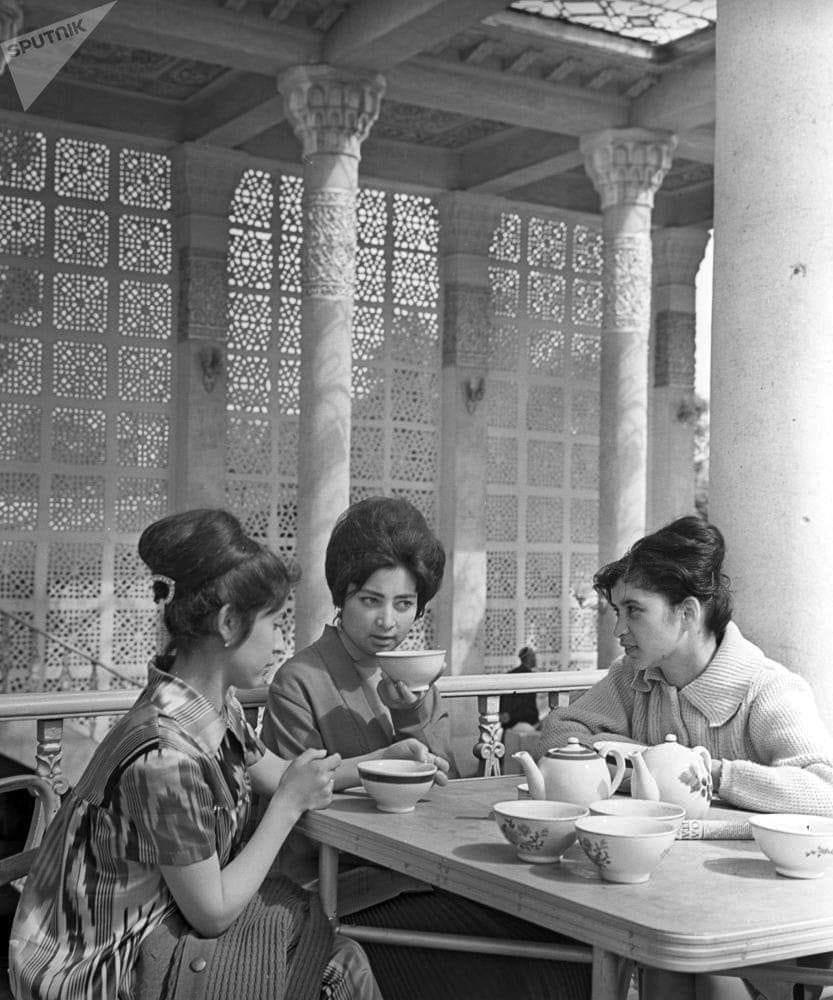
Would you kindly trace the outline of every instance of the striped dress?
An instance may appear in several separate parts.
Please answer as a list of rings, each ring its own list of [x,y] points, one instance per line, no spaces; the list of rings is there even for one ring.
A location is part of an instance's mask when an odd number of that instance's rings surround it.
[[[149,683],[129,713],[110,731],[48,829],[18,905],[10,939],[10,979],[16,1000],[125,1000],[132,995],[132,973],[142,940],[176,907],[159,870],[162,865],[186,866],[217,854],[222,868],[242,841],[250,811],[251,789],[246,769],[263,754],[263,745],[246,721],[239,702],[229,694],[222,714],[182,681],[151,666]]]

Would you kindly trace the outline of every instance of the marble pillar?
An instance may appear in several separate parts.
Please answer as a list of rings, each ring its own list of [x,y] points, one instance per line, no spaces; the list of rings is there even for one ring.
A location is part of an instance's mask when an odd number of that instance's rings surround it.
[[[440,202],[442,279],[444,291],[442,400],[442,438],[439,533],[446,549],[447,561],[443,587],[436,605],[439,644],[448,651],[449,672],[455,674],[482,673],[485,653],[486,563],[487,404],[489,390],[488,363],[492,310],[489,274],[489,248],[499,216],[499,202],[491,197],[457,192],[444,195]],[[456,700],[450,703],[452,733],[460,768],[473,768],[470,706]],[[485,732],[481,741],[484,753],[496,742],[496,734]],[[494,723],[497,730],[497,702],[495,698]]]
[[[599,562],[605,563],[620,556],[645,531],[647,510],[648,364],[652,267],[651,222],[654,195],[670,166],[676,139],[671,133],[634,128],[604,131],[584,136],[580,141],[586,169],[600,197],[604,237],[601,379],[599,538]],[[598,663],[605,668],[620,649],[614,638],[608,612],[599,615]]]
[[[810,681],[828,724],[833,729],[833,617],[827,588],[833,559],[833,291],[833,101],[833,67],[828,48],[833,32],[833,6],[826,0],[808,0],[797,9],[774,0],[759,0],[753,18],[744,0],[721,0],[717,29],[715,203],[709,516],[726,535],[727,569],[733,581],[737,622],[744,633],[770,655]]]
[[[324,563],[327,540],[337,516],[348,506],[350,485],[351,367],[351,338],[356,256],[356,198],[361,144],[377,117],[384,88],[383,77],[361,75],[320,64],[294,67],[277,80],[288,118],[302,145],[304,177],[300,403],[299,415],[298,506],[296,554],[304,575],[297,587],[295,608],[296,648],[301,648],[318,637],[323,623],[332,617],[332,603],[324,578]]]
[[[179,300],[176,380],[171,497],[171,509],[225,505],[226,459],[226,399],[225,390],[228,287],[227,269],[228,207],[242,168],[221,151],[190,144],[178,147],[172,155],[173,165],[176,242],[179,258]]]
[[[654,231],[652,239],[653,262],[652,329],[649,378],[648,491],[647,529],[653,530],[675,518],[695,511],[694,435],[699,410],[694,391],[695,379],[696,306],[695,281],[709,237],[707,229],[695,227],[670,227]]]

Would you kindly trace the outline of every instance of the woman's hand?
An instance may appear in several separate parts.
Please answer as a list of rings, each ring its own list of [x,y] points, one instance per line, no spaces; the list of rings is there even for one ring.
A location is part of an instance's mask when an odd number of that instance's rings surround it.
[[[449,762],[444,758],[431,752],[422,742],[415,738],[409,738],[399,741],[385,748],[378,756],[384,759],[409,759],[436,765],[437,769],[434,781],[438,786],[445,786],[448,782]]]
[[[323,809],[331,803],[336,769],[341,761],[341,756],[337,754],[328,755],[324,749],[308,749],[292,762],[283,774],[275,794],[296,807],[300,813],[310,809]]]
[[[382,701],[390,710],[401,710],[417,704],[424,696],[424,692],[416,693],[411,690],[404,681],[395,681],[387,675],[383,675],[377,686],[377,691]]]

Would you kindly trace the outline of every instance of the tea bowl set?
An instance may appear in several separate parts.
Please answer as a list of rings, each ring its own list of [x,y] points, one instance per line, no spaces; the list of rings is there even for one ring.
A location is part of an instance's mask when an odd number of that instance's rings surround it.
[[[493,813],[505,838],[515,846],[520,860],[543,863],[559,861],[576,839],[605,882],[644,883],[672,848],[684,821],[703,821],[712,800],[711,756],[705,747],[686,748],[670,734],[663,743],[649,747],[602,740],[596,750],[571,737],[564,747],[549,749],[536,764],[525,751],[516,753],[527,781],[518,787],[518,801],[497,803]],[[749,829],[759,849],[772,863],[777,874],[794,878],[816,878],[833,869],[833,818],[792,814],[762,814],[749,817]],[[612,796],[623,787],[627,763],[630,767],[630,796]],[[568,827],[572,821],[574,836],[570,837]]]

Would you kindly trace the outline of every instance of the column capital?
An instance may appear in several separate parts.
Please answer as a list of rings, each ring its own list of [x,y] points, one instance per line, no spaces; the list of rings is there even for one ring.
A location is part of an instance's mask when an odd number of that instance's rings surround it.
[[[655,285],[669,285],[676,284],[689,286],[693,285],[709,239],[709,231],[699,227],[670,227],[657,229],[652,232],[653,263]]]
[[[385,79],[382,75],[353,72],[323,64],[292,67],[278,77],[278,90],[283,96],[286,115],[302,145],[304,158],[322,153],[350,155],[359,160],[361,145],[378,117],[382,97],[385,90]]]
[[[602,210],[617,205],[640,205],[652,209],[654,196],[671,165],[672,154],[677,144],[677,137],[667,130],[627,129],[612,129],[581,136],[580,148],[585,160],[585,168],[600,196]]]
[[[0,42],[5,42],[17,36],[23,30],[24,22],[24,14],[22,4],[16,0],[0,0]],[[1,76],[6,64],[5,56],[0,50],[0,74]]]

